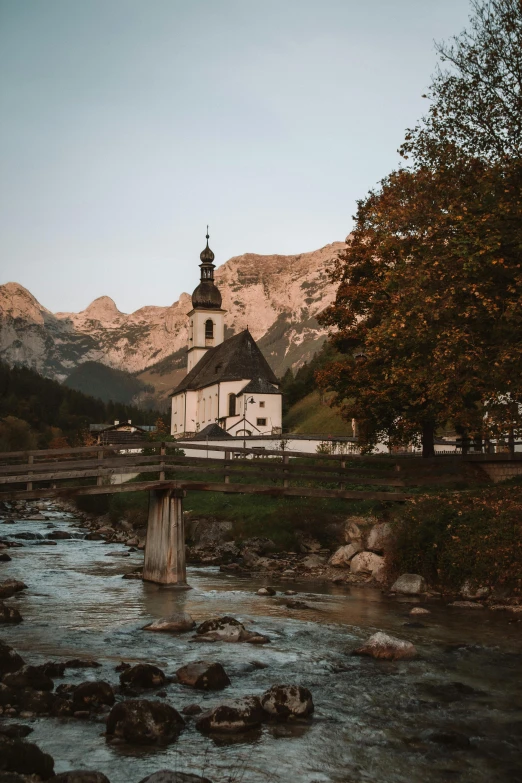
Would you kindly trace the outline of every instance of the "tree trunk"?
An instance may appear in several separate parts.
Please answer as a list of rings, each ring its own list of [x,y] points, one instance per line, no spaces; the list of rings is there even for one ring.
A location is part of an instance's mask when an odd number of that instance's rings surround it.
[[[423,424],[422,435],[422,457],[424,458],[431,457],[435,456],[434,441],[435,429],[434,425],[430,422],[426,422]]]

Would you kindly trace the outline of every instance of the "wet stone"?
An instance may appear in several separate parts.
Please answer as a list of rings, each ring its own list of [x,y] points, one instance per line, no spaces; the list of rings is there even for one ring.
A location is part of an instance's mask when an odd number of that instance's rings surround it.
[[[202,708],[197,704],[190,704],[182,708],[181,713],[184,715],[190,716],[194,715],[199,714],[202,712]]]
[[[176,672],[177,678],[180,683],[197,689],[206,690],[220,690],[230,685],[230,680],[223,667],[220,663],[204,661],[197,661],[182,667]]]
[[[212,783],[209,779],[185,772],[165,770],[161,770],[141,780],[140,783]]]
[[[164,672],[157,667],[150,664],[139,664],[126,669],[120,676],[120,682],[123,687],[139,688],[145,689],[158,687],[164,685],[166,681],[166,676]]]
[[[14,607],[8,605],[0,601],[0,624],[16,624],[21,623],[23,619],[19,611]]]
[[[24,666],[24,662],[22,658],[13,648],[1,641],[0,642],[0,676],[1,676],[7,673],[14,672],[20,669]]]
[[[39,691],[52,691],[54,687],[52,679],[45,674],[39,667],[27,665],[16,671],[3,676],[3,680],[4,684],[13,689],[21,689],[30,688]]]
[[[212,783],[208,778],[203,778],[198,775],[193,775],[189,772],[173,772],[168,769],[163,769],[158,772],[154,772],[141,780],[140,783]]]
[[[65,668],[70,668],[74,669],[83,668],[97,668],[101,666],[101,664],[94,660],[86,659],[71,659],[65,662]]]
[[[62,773],[52,778],[51,783],[110,783],[109,779],[104,774],[100,772],[84,770],[75,770]]]
[[[174,708],[163,702],[151,701],[141,700],[131,700],[117,704],[113,707],[107,720],[107,735],[123,739],[127,742],[147,745],[159,743],[165,743],[175,740],[184,726],[183,718]]]
[[[266,716],[258,697],[251,696],[240,699],[230,700],[202,714],[196,721],[196,728],[203,733],[221,733],[228,734],[241,733],[259,727]]]
[[[33,730],[31,727],[24,724],[16,723],[9,724],[0,724],[0,734],[12,738],[23,738],[29,735]]]
[[[40,750],[36,745],[17,738],[9,738],[4,735],[0,735],[0,758],[3,770],[9,772],[14,772],[27,775],[39,775],[42,779],[47,780],[53,774],[54,768],[54,761],[50,755]]]
[[[86,682],[82,683],[75,688],[72,698],[73,707],[75,710],[88,709],[99,709],[105,706],[113,706],[115,699],[113,688],[109,683],[102,681]]]
[[[312,696],[308,689],[297,685],[275,685],[265,692],[261,698],[261,705],[264,711],[268,713],[271,717],[281,720],[287,720],[293,718],[305,718],[312,714],[314,710],[314,706]]]

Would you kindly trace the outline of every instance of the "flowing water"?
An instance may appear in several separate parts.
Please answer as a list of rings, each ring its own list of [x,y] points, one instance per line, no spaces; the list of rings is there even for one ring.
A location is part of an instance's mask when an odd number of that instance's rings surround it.
[[[411,601],[384,598],[378,590],[306,583],[271,582],[277,590],[295,589],[311,609],[288,610],[283,596],[261,597],[254,594],[264,580],[226,575],[213,568],[189,568],[190,591],[177,591],[121,577],[142,564],[142,552],[121,558],[124,546],[85,540],[79,523],[59,512],[46,512],[49,521],[23,521],[0,527],[0,535],[10,537],[24,531],[46,535],[49,524],[78,536],[49,547],[25,541],[23,548],[9,549],[13,562],[0,564],[0,578],[21,578],[30,588],[9,601],[20,609],[25,621],[17,626],[3,626],[0,635],[30,663],[91,656],[102,664],[100,669],[68,670],[62,683],[101,679],[119,685],[115,666],[121,661],[154,663],[170,674],[189,661],[204,659],[222,662],[233,683],[225,691],[205,694],[173,683],[167,687],[165,700],[178,709],[197,701],[204,709],[232,697],[262,693],[274,683],[298,683],[311,689],[316,709],[310,723],[267,725],[256,733],[235,738],[209,738],[196,731],[190,719],[177,741],[163,748],[136,748],[106,744],[102,720],[38,718],[26,720],[35,729],[29,739],[54,756],[56,772],[82,767],[103,771],[113,783],[137,783],[146,775],[165,768],[202,774],[214,781],[343,781],[347,783],[438,783],[455,780],[463,783],[522,782],[522,624],[488,611],[449,609],[433,601],[421,627],[408,626]],[[198,621],[228,613],[271,637],[269,645],[191,643],[191,633],[178,636],[142,631],[147,622],[180,610],[187,611]],[[418,660],[391,663],[351,656],[350,651],[378,629],[412,641],[419,650]],[[252,661],[262,662],[267,668],[256,668]]]

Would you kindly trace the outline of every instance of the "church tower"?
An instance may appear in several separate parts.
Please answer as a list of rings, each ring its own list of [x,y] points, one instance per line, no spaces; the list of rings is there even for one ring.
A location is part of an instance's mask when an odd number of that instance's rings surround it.
[[[214,281],[214,254],[208,245],[209,235],[207,226],[207,245],[200,255],[201,265],[200,282],[192,294],[192,304],[193,308],[188,314],[189,319],[188,336],[188,373],[196,365],[209,348],[217,346],[224,341],[224,316],[226,311],[221,309],[222,297]]]

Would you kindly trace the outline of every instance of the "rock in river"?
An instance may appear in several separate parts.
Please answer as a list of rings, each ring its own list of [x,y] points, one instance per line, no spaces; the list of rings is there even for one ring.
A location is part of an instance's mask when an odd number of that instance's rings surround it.
[[[39,691],[52,691],[54,687],[52,679],[43,672],[39,666],[26,665],[16,671],[4,675],[3,680],[4,684],[13,689],[21,689],[30,688]]]
[[[144,630],[160,632],[180,633],[192,630],[196,624],[191,615],[185,612],[179,612],[164,618],[160,618],[145,626]]]
[[[22,622],[22,617],[19,611],[14,607],[9,606],[0,601],[0,624],[17,623]]]
[[[269,638],[259,633],[247,631],[241,622],[230,616],[222,617],[206,621],[199,625],[196,632],[200,640],[207,641],[242,642],[247,642],[257,644],[263,644],[269,642]]]
[[[417,574],[403,574],[398,578],[390,588],[391,592],[413,595],[426,592],[426,584],[424,578]]]
[[[84,682],[77,686],[74,691],[72,700],[74,709],[78,711],[85,710],[98,709],[104,706],[113,706],[115,699],[113,688],[109,683],[102,681],[95,681],[93,682]]]
[[[161,770],[141,780],[140,783],[212,783],[209,779],[190,773],[166,770]]]
[[[107,735],[124,739],[128,743],[142,744],[146,745],[169,742],[176,739],[185,724],[180,714],[171,706],[163,702],[143,700],[130,700],[114,705],[107,719]]]
[[[198,661],[186,665],[180,668],[176,673],[178,680],[181,684],[203,690],[220,690],[231,684],[230,680],[224,669],[220,663],[204,661]]]
[[[22,668],[24,662],[20,655],[8,645],[1,641],[0,642],[0,676],[10,672],[14,672]]]
[[[101,772],[85,770],[72,770],[60,774],[52,778],[51,783],[110,783],[109,779]]]
[[[314,706],[312,696],[308,689],[297,685],[273,685],[261,698],[261,707],[272,717],[285,720],[292,718],[304,718],[311,714],[314,710]]]
[[[368,656],[378,659],[389,660],[393,660],[410,659],[416,656],[417,652],[413,644],[407,641],[402,640],[382,632],[377,632],[370,637],[362,646],[354,650],[354,654]]]
[[[162,670],[155,666],[148,664],[138,664],[124,671],[120,676],[120,682],[123,687],[154,688],[164,685],[166,681],[166,675]]]
[[[274,588],[270,587],[262,587],[257,590],[256,594],[260,596],[272,596],[276,595],[276,591]]]
[[[9,738],[4,735],[0,735],[0,770],[10,772],[14,772],[26,775],[37,775],[44,780],[48,780],[52,776],[54,768],[54,761],[50,755],[40,750],[35,744],[26,742],[20,739]]]
[[[0,599],[9,598],[17,592],[27,589],[27,585],[20,581],[13,579],[8,579],[0,582]]]
[[[196,721],[196,728],[200,731],[206,733],[214,732],[231,734],[243,732],[260,726],[265,716],[259,698],[254,696],[249,696],[241,699],[237,699],[226,702],[202,714]]]

